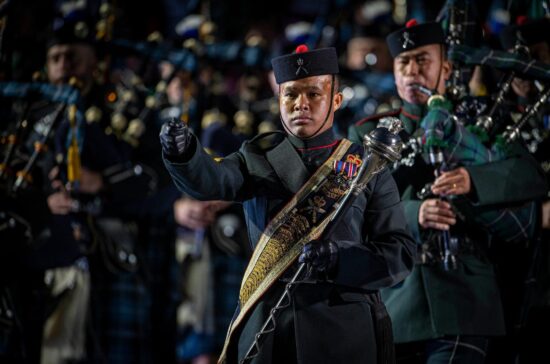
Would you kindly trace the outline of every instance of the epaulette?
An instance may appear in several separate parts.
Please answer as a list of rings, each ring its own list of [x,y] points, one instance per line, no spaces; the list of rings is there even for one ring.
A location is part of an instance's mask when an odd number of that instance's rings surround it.
[[[394,110],[387,112],[379,114],[372,115],[362,119],[355,123],[355,126],[359,126],[366,123],[367,122],[377,121],[381,118],[391,116],[396,116],[400,114],[401,110],[402,109],[397,109],[399,110]]]

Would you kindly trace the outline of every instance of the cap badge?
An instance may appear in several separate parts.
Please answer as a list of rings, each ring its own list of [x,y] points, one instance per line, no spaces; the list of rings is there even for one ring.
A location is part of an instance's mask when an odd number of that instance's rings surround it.
[[[402,35],[402,42],[403,40],[402,48],[406,49],[407,48],[409,47],[409,43],[411,47],[415,45],[414,40],[410,39],[410,33],[408,32],[404,32]]]
[[[298,58],[296,62],[298,67],[295,74],[298,75],[299,75],[300,72],[304,72],[306,75],[309,74],[308,70],[305,68],[304,61],[302,58]]]

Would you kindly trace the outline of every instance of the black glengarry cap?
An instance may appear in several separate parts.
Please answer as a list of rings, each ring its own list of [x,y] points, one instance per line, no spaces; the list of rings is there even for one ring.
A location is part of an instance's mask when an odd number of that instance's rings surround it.
[[[445,44],[445,38],[443,30],[440,24],[436,22],[431,22],[420,24],[413,18],[406,23],[406,27],[389,34],[386,39],[391,54],[394,58],[401,53],[427,45],[434,44]]]
[[[285,82],[315,76],[337,74],[339,73],[338,61],[335,48],[324,48],[310,51],[306,45],[299,45],[294,53],[274,58],[271,62],[277,84],[281,84]]]

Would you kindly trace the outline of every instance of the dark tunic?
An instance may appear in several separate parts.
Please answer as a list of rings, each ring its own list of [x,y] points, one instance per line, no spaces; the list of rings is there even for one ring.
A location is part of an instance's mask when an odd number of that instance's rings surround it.
[[[459,238],[465,250],[460,253],[456,270],[445,271],[441,264],[416,264],[412,273],[403,283],[382,291],[382,296],[392,319],[396,344],[438,338],[447,335],[474,335],[481,336],[504,335],[505,329],[501,300],[494,268],[487,251],[488,245],[499,245],[483,227],[473,221],[475,214],[492,208],[496,209],[541,197],[546,189],[543,177],[535,162],[527,153],[518,151],[505,160],[465,167],[470,175],[473,192],[467,197],[454,200],[463,217],[451,230],[451,235]],[[416,195],[425,184],[434,180],[433,168],[426,164],[423,157],[418,156],[412,167],[401,166],[392,173],[401,191],[407,221],[419,247],[428,240],[428,231],[418,225],[419,208],[422,202]],[[420,106],[405,104],[404,108],[392,114],[403,121],[407,134],[414,134],[426,110]],[[375,127],[380,117],[375,116],[350,127],[349,136],[352,141],[359,139]]]
[[[365,192],[357,197],[333,235],[329,236],[339,246],[339,261],[332,280],[318,284],[308,281],[301,282],[294,292],[292,304],[281,317],[274,335],[268,337],[261,353],[254,362],[261,363],[341,363],[376,362],[376,339],[374,334],[373,315],[367,294],[402,281],[409,273],[413,263],[414,244],[408,232],[396,185],[388,171],[385,170],[370,181]],[[217,163],[205,153],[195,138],[185,158],[176,162],[164,158],[166,166],[179,188],[197,199],[208,200],[220,199],[242,201],[245,209],[250,241],[255,245],[267,224],[309,178],[314,170],[326,160],[338,143],[331,130],[305,142],[296,138],[279,135],[273,147],[262,147],[263,136],[244,143],[240,150]],[[241,359],[251,343],[253,336],[261,326],[284,287],[285,276],[258,301],[239,329],[238,345],[230,345],[227,357],[228,364]]]

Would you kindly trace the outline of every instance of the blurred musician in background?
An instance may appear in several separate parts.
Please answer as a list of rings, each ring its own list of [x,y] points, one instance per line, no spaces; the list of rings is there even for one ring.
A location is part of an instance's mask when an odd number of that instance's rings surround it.
[[[434,22],[419,24],[415,21],[409,21],[406,27],[390,34],[387,41],[394,60],[394,73],[398,92],[403,102],[402,109],[389,114],[398,115],[403,122],[410,147],[418,146],[408,162],[400,164],[393,173],[404,201],[407,221],[417,242],[419,259],[411,275],[401,284],[383,291],[383,298],[393,320],[398,362],[407,363],[446,361],[465,363],[485,363],[490,337],[505,334],[504,320],[495,270],[490,260],[489,246],[499,243],[476,219],[476,208],[487,209],[542,197],[546,191],[545,181],[533,161],[523,153],[512,155],[506,160],[477,165],[451,165],[437,171],[434,182],[434,159],[428,160],[427,152],[422,158],[422,140],[417,140],[423,133],[418,127],[430,110],[430,95],[445,95],[447,81],[451,74],[452,67],[446,56],[445,38],[440,24]],[[360,140],[384,114],[362,120],[350,128],[349,134],[352,140]],[[450,232],[452,239],[450,248],[457,256],[453,264],[445,266],[447,251],[442,251],[441,238]],[[515,182],[505,185],[502,190],[494,187],[502,184],[501,175]],[[433,181],[427,195],[419,194],[423,187]],[[474,208],[458,209],[455,204],[460,201]],[[452,195],[456,196],[452,203],[446,197]],[[532,231],[533,224],[522,227]]]

